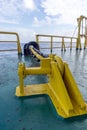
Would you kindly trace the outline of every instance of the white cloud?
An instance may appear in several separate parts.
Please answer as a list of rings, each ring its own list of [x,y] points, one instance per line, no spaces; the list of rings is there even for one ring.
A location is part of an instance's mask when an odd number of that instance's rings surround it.
[[[59,20],[55,19],[59,22],[62,23],[73,23],[71,24],[75,23],[77,17],[79,17],[81,15],[87,15],[87,7],[86,3],[87,5],[87,0],[72,0],[74,1],[66,0],[59,0],[61,1],[57,0],[53,1],[55,0],[43,0],[42,4],[41,5],[43,8],[46,15],[50,16],[54,16],[58,17],[59,14],[60,16],[61,17],[57,19]]]
[[[3,21],[8,23],[9,20],[11,24],[12,23],[16,23],[17,21],[17,23],[21,21],[19,20],[23,17],[24,13],[29,14],[31,10],[32,11],[36,9],[35,6],[35,5],[33,1],[34,0],[9,0],[11,1],[7,0],[0,0],[0,22],[2,22]],[[5,20],[2,20],[3,19]],[[14,21],[16,22],[13,22]]]
[[[45,16],[44,19],[40,19],[40,20],[36,17],[34,17],[33,24],[34,27],[37,27],[49,25],[55,25],[56,26],[60,24],[65,24],[66,22],[65,21],[61,21],[61,20],[58,16],[53,18],[54,17],[49,16]],[[76,22],[75,20],[74,22]]]
[[[35,10],[36,8],[33,0],[23,0],[23,1],[25,8],[29,9],[30,10]]]
[[[16,19],[10,19],[12,20],[8,19],[4,18],[5,17],[0,17],[0,23],[4,23],[11,24],[19,24],[18,21],[14,20]]]
[[[5,1],[1,0],[0,3],[0,12],[1,16],[10,17],[18,17],[18,10],[16,9],[21,8],[19,6],[19,2],[16,1],[18,0],[14,0],[8,1],[10,0],[3,0]]]
[[[39,27],[42,26],[46,23],[47,24],[45,19],[40,20],[36,17],[34,17],[33,24],[31,24],[35,27]]]
[[[48,16],[45,16],[44,19],[40,19],[40,20],[36,17],[34,17],[33,24],[33,26],[38,27],[45,25],[47,25],[56,24],[54,23],[58,24],[58,23],[56,23],[58,19],[56,18],[54,18],[54,19]]]

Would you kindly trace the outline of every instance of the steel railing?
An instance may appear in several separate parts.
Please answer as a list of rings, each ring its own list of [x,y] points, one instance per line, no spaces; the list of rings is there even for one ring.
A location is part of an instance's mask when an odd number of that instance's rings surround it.
[[[22,49],[21,48],[20,41],[18,33],[14,32],[8,32],[0,31],[0,34],[7,35],[8,33],[9,37],[11,35],[15,35],[17,40],[0,40],[1,44],[3,42],[7,43],[5,42],[11,43],[9,42],[16,43],[17,43],[17,49],[8,49],[0,50],[0,52],[9,51],[18,51],[18,54],[22,54]]]
[[[45,46],[40,48],[43,49],[50,49],[51,54],[53,49],[54,48],[61,48],[61,50],[66,50],[67,46],[66,48],[66,43],[70,43],[71,44],[67,47],[71,49],[70,50],[74,47],[76,48],[77,38],[75,37],[61,36],[51,35],[47,35],[37,34],[36,37],[36,42],[39,44],[44,43],[50,43],[50,47],[46,47],[45,44],[43,45]],[[61,47],[56,46],[56,47],[53,46],[54,43],[61,44]],[[50,40],[45,40],[45,38],[50,38]],[[57,39],[55,42],[54,38],[58,38]],[[40,38],[43,38],[43,40],[40,40]],[[73,43],[74,45],[75,46],[72,45]],[[67,39],[68,39],[68,40],[67,41]],[[69,40],[70,40],[70,41],[69,42]],[[74,40],[74,41],[73,42],[73,40]]]

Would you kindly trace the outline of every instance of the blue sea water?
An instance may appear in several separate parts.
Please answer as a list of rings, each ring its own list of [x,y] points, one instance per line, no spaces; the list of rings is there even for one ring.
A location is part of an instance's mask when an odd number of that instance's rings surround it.
[[[11,43],[7,42],[0,42],[0,50],[7,49],[17,49],[17,43],[15,42],[9,42]],[[23,46],[23,45],[26,43],[21,43],[22,48]]]

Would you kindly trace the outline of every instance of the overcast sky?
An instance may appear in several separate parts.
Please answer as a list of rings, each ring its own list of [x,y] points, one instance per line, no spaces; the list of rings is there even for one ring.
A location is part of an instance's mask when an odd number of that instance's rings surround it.
[[[47,0],[0,0],[0,31],[9,31],[18,32],[20,36],[21,42],[27,42],[35,39],[35,34],[50,34],[61,35],[65,35],[72,36],[75,29],[77,25],[77,19],[80,15],[84,15],[87,16],[87,0]]]

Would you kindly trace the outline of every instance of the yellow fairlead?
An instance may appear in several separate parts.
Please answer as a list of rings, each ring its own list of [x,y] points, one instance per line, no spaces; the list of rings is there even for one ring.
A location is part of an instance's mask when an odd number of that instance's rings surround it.
[[[59,115],[65,118],[86,114],[87,114],[87,106],[82,96],[74,79],[71,73],[67,63],[62,61],[63,60],[59,57],[51,54],[48,58],[44,58],[37,55],[38,58],[40,58],[40,67],[33,67],[27,68],[24,63],[20,63],[18,69],[19,81],[19,85],[16,89],[16,96],[28,96],[41,94],[45,94],[49,95],[50,99],[51,99],[56,110]],[[44,74],[48,75],[49,80],[48,83],[44,84],[28,85],[25,86],[23,81],[26,76],[32,74],[30,75],[40,74]]]

